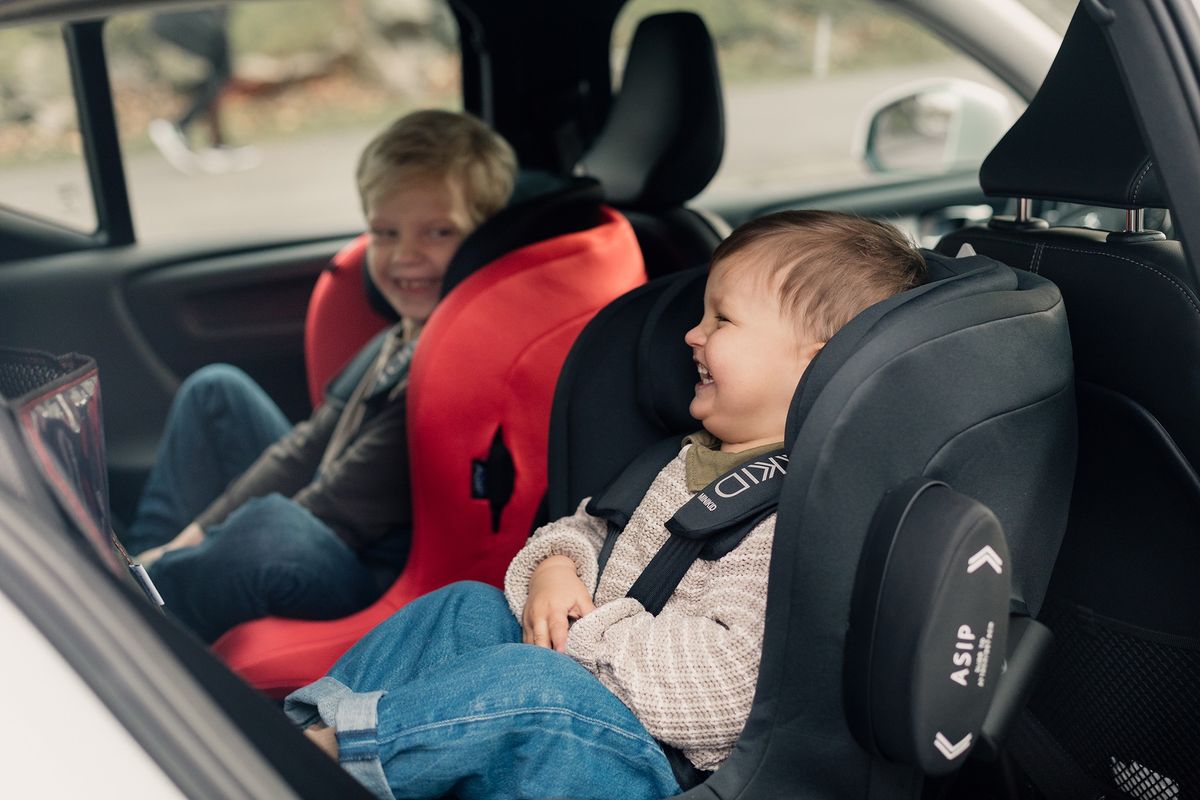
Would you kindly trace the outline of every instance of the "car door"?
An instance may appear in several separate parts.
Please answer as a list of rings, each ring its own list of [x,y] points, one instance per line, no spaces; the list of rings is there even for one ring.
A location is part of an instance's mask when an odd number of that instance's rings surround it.
[[[304,319],[311,287],[331,256],[364,227],[354,179],[357,155],[371,136],[398,114],[417,106],[461,107],[457,22],[441,0],[398,8],[315,0],[286,0],[173,11],[131,9],[103,19],[43,23],[0,29],[0,83],[6,97],[0,130],[0,345],[94,355],[103,375],[114,509],[127,518],[153,456],[171,398],[182,379],[205,363],[226,362],[246,370],[294,420],[310,413],[303,358]],[[227,72],[214,76],[214,49],[223,47]],[[205,96],[205,83],[219,81],[217,93]]]

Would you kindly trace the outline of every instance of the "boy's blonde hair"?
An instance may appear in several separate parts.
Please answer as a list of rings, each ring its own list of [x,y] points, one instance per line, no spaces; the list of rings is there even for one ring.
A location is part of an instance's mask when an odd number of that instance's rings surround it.
[[[768,270],[767,275],[778,284],[781,310],[794,315],[802,341],[826,342],[847,322],[870,305],[925,282],[928,268],[918,249],[899,231],[888,223],[838,212],[807,210],[789,210],[766,215],[739,226],[716,248],[711,262],[715,266],[739,252],[754,256]]]
[[[517,167],[516,156],[510,145],[486,124],[468,113],[439,110],[421,110],[401,117],[371,141],[361,154],[356,171],[357,184],[364,210],[381,190],[390,188],[405,180],[446,177],[457,180],[462,189],[471,224],[475,226],[504,207],[512,193]]]

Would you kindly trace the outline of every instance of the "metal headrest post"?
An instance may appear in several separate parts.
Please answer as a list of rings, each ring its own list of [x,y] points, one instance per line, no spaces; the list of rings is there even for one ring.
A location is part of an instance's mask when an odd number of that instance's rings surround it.
[[[989,228],[1005,230],[1034,230],[1045,229],[1049,227],[1049,223],[1044,219],[1032,216],[1032,199],[1023,197],[1017,199],[1017,212],[1014,217],[1004,216],[993,217],[988,224]]]
[[[1109,233],[1105,241],[1112,243],[1136,243],[1165,240],[1166,236],[1163,232],[1155,230],[1146,230],[1144,226],[1145,208],[1125,209],[1125,226],[1124,230]]]

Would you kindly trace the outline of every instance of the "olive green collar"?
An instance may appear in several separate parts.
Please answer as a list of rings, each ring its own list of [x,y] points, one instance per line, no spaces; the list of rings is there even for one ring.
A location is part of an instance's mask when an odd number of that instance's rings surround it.
[[[739,464],[770,451],[782,447],[782,441],[734,453],[720,451],[721,441],[705,429],[686,436],[682,443],[694,445],[686,452],[685,466],[687,487],[690,492],[700,491],[723,474]]]

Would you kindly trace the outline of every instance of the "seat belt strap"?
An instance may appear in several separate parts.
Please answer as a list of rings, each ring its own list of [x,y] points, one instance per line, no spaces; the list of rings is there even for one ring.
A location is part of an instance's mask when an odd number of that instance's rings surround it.
[[[598,556],[597,586],[617,539],[658,474],[679,452],[681,445],[681,437],[673,436],[657,442],[634,459],[604,491],[593,497],[586,507],[587,513],[608,520],[608,533]]]
[[[665,525],[670,535],[626,595],[639,600],[648,611],[657,616],[696,558],[715,560],[732,551],[759,522],[775,510],[788,462],[786,451],[780,448],[738,465],[719,476],[682,506]],[[609,531],[598,555],[597,587],[618,538],[659,472],[678,453],[679,441],[674,437],[657,443],[632,462],[606,490],[592,499],[586,508],[589,514],[606,519]]]
[[[752,461],[740,464],[718,477],[684,504],[665,525],[670,535],[625,595],[639,600],[645,609],[655,616],[660,612],[697,558],[715,560],[734,550],[756,525],[775,511],[788,463],[786,451],[781,448],[764,454]]]

